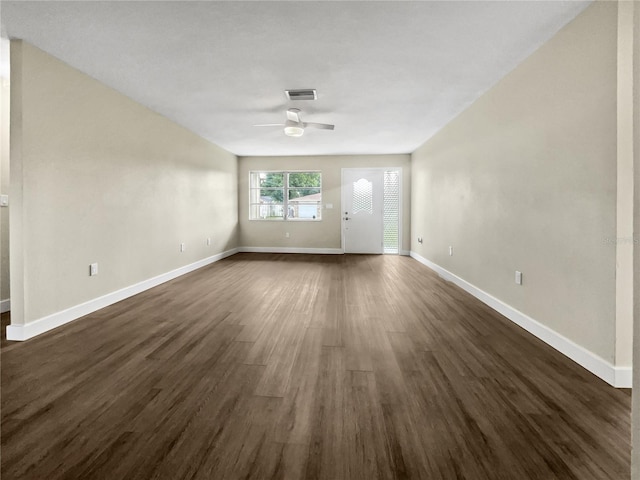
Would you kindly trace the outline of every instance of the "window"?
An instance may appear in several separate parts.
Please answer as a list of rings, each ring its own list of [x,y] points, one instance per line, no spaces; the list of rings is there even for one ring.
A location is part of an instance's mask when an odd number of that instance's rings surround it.
[[[300,221],[314,221],[321,220],[322,200],[321,173],[316,171],[294,172],[250,172],[250,220],[277,220]]]

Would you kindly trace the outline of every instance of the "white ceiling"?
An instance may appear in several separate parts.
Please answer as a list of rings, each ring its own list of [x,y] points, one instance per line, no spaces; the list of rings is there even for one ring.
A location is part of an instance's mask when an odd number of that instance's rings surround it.
[[[237,155],[302,155],[411,153],[585,8],[589,2],[568,1],[370,2],[331,1],[235,2],[148,1],[138,2],[16,2],[2,1],[2,30],[11,37],[25,40]],[[280,128],[256,128],[253,123],[281,123],[288,107],[300,107],[304,121],[336,124],[335,131],[309,130],[300,138],[286,137]],[[313,102],[287,102],[283,92],[287,88],[317,88],[319,99]]]

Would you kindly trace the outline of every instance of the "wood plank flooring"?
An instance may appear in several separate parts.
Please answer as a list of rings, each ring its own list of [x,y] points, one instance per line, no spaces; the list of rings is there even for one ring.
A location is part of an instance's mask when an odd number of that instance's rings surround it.
[[[452,479],[550,479],[597,480],[630,478],[630,391],[614,389],[411,258],[394,256],[238,254],[107,308],[28,342],[2,342],[1,479],[135,480],[140,479]]]

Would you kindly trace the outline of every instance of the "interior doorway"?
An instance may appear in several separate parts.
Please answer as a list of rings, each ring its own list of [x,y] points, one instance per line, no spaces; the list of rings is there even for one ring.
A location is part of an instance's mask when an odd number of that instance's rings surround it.
[[[0,36],[0,315],[9,312],[11,308],[10,295],[10,273],[9,216],[10,158],[9,141],[10,133],[9,129],[10,117],[10,86],[9,39]],[[8,322],[5,314],[2,318],[3,325]]]

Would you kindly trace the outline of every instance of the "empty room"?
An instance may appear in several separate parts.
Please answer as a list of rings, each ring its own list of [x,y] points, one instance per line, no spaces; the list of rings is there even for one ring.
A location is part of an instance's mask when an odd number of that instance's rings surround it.
[[[640,401],[633,395],[640,349],[640,269],[640,2],[623,1],[0,1],[0,312],[1,316],[0,473],[3,480],[225,479],[640,480]]]

